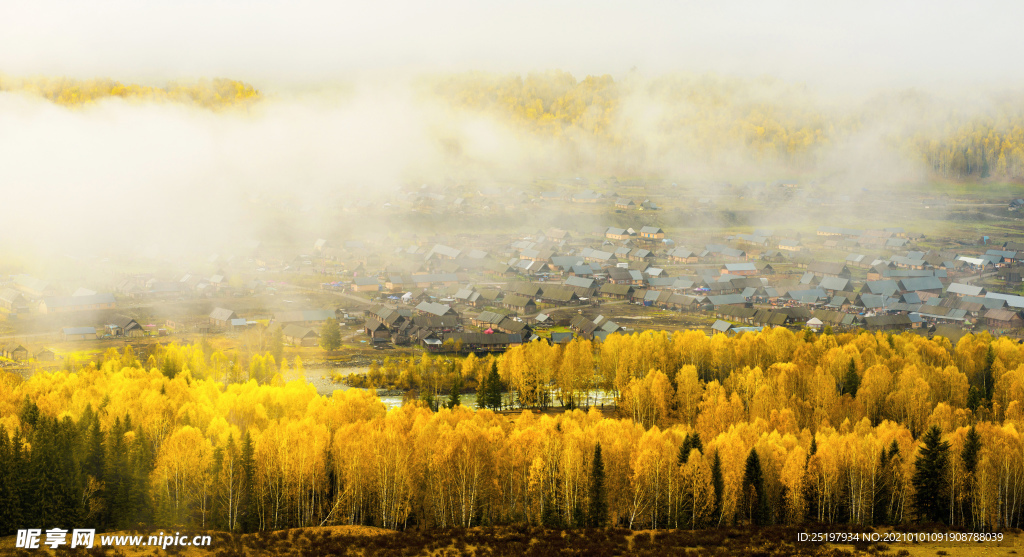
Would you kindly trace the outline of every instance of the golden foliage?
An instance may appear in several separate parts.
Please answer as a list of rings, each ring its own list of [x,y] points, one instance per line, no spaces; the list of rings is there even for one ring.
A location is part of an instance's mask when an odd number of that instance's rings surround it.
[[[42,97],[62,106],[77,107],[89,105],[114,97],[136,102],[153,102],[187,104],[209,109],[222,109],[245,105],[260,99],[260,92],[250,85],[240,81],[220,78],[211,80],[204,79],[194,82],[174,82],[161,87],[133,84],[126,84],[107,78],[82,80],[66,78],[13,78],[0,75],[0,91],[20,92]]]

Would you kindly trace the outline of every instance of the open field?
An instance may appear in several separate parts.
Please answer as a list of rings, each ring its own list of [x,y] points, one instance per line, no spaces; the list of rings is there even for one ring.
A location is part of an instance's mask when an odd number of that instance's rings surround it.
[[[92,556],[131,557],[158,555],[238,557],[249,556],[298,557],[321,555],[362,557],[409,556],[438,557],[447,556],[494,557],[501,556],[516,557],[557,555],[596,556],[732,556],[745,557],[766,556],[845,557],[873,556],[884,557],[952,556],[959,557],[997,557],[1015,555],[1024,550],[1021,533],[1007,533],[1001,542],[915,542],[836,544],[799,541],[798,534],[824,531],[809,527],[724,528],[693,531],[689,530],[632,531],[624,529],[552,530],[524,527],[480,527],[465,529],[395,531],[363,526],[332,526],[286,530],[245,535],[210,532],[212,544],[208,550],[191,547],[162,549],[143,547],[129,547],[81,552]],[[0,538],[0,554],[21,556],[69,554],[44,547],[36,550],[13,550],[14,537]],[[118,532],[117,534],[150,536],[160,531]],[[874,530],[856,529],[862,535]],[[188,531],[190,537],[200,533]]]

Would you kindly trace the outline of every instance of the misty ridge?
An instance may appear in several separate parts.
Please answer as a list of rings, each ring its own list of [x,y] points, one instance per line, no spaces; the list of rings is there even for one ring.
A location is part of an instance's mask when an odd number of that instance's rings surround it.
[[[465,196],[492,185],[514,185],[539,195],[538,177],[555,179],[658,178],[697,194],[715,192],[722,182],[795,178],[823,185],[823,192],[856,194],[864,188],[948,179],[1018,180],[1024,173],[1024,105],[1017,94],[993,92],[965,98],[920,90],[889,91],[861,99],[831,98],[807,86],[774,79],[680,74],[576,77],[560,70],[522,75],[475,72],[425,74],[413,79],[379,79],[273,90],[226,81],[245,93],[244,102],[211,103],[209,94],[157,94],[135,85],[139,93],[81,94],[85,82],[55,79],[38,81],[0,78],[0,185],[10,206],[28,208],[7,214],[2,250],[101,255],[159,244],[166,255],[207,253],[221,246],[269,236],[305,243],[310,235],[331,231],[357,235],[374,220],[337,213],[340,206],[364,199],[382,206],[404,187],[439,184],[463,186]]]

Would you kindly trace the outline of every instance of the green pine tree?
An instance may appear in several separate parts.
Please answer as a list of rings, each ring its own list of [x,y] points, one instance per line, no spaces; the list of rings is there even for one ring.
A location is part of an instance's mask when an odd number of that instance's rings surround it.
[[[993,367],[995,360],[995,354],[991,344],[989,344],[986,354],[986,360],[982,375],[982,379],[983,389],[986,401],[991,401],[994,386]]]
[[[960,456],[963,463],[964,475],[964,493],[963,500],[967,503],[962,508],[960,513],[963,518],[963,526],[970,528],[976,527],[973,504],[976,481],[976,472],[982,446],[981,438],[973,425],[965,437]]]
[[[498,410],[502,407],[502,401],[504,388],[497,368],[497,364],[495,360],[492,364],[491,370],[486,381],[488,389],[487,394],[487,407]]]
[[[712,480],[712,484],[715,496],[715,503],[712,517],[713,516],[718,523],[721,523],[722,517],[722,500],[724,493],[724,480],[719,452],[716,449],[711,468]]]
[[[947,502],[948,498],[946,480],[946,473],[948,462],[949,443],[941,439],[942,432],[938,427],[933,425],[925,434],[922,439],[924,445],[921,449],[915,463],[915,471],[912,479],[912,483],[915,489],[914,504],[919,520],[927,522],[943,522],[948,516]]]
[[[257,531],[260,527],[258,512],[258,502],[255,488],[256,484],[256,467],[254,457],[254,448],[250,433],[246,431],[243,441],[241,456],[241,463],[243,479],[243,485],[241,489],[241,499],[239,505],[240,524],[243,532],[250,533]]]
[[[461,404],[460,403],[462,384],[461,376],[456,375],[456,376],[453,382],[451,390],[449,394],[449,400],[447,407],[451,409]]]
[[[24,479],[17,476],[20,471],[20,452],[15,450],[15,441],[10,441],[4,426],[0,424],[0,537],[15,534],[20,520],[20,510],[21,504],[19,495],[18,484]]]
[[[890,454],[884,447],[880,452],[879,459],[879,463],[875,473],[875,483],[874,504],[872,513],[872,523],[875,525],[883,525],[889,523],[889,504],[892,495],[892,491],[890,485]]]
[[[605,472],[600,442],[595,446],[591,472],[591,478],[590,497],[587,522],[590,527],[599,528],[606,526],[607,516],[607,497],[604,484],[605,476]]]
[[[745,463],[743,485],[744,499],[748,516],[753,524],[760,525],[768,525],[769,513],[769,508],[762,469],[756,449],[752,448]]]
[[[855,397],[860,385],[860,378],[857,372],[855,360],[851,359],[848,365],[848,368],[843,378],[841,392]]]
[[[488,375],[482,373],[480,381],[478,383],[476,391],[476,404],[478,409],[483,409],[487,408],[487,397],[488,387],[487,383]]]

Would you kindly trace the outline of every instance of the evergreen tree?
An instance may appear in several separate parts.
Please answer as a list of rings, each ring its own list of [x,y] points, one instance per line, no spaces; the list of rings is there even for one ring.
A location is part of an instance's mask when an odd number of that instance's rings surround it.
[[[933,425],[923,436],[924,445],[915,461],[915,471],[912,479],[912,483],[915,489],[914,502],[918,517],[923,521],[940,522],[944,521],[948,514],[946,506],[947,502],[946,470],[948,462],[949,443],[941,440],[941,431],[938,427]]]
[[[747,512],[752,523],[758,525],[766,525],[768,522],[769,510],[765,487],[764,479],[759,457],[756,450],[752,448],[745,463],[743,489]]]
[[[461,376],[456,375],[449,396],[448,408],[452,409],[456,406],[460,405],[462,382]]]
[[[18,476],[20,465],[20,451],[16,452],[13,441],[9,440],[5,427],[0,424],[0,537],[15,534],[20,522],[20,511],[21,503],[17,486],[25,479]]]
[[[889,452],[884,448],[880,451],[879,462],[875,475],[875,491],[873,499],[872,519],[873,525],[883,525],[889,523],[889,502],[892,495],[892,491],[890,485],[890,475],[889,465],[890,461]]]
[[[496,361],[494,361],[486,381],[488,390],[487,393],[487,407],[497,410],[501,408],[504,389],[498,370]]]
[[[694,432],[687,437],[690,439],[690,449],[696,449],[703,454],[703,446],[702,441],[698,432]]]
[[[712,483],[715,496],[715,500],[713,516],[719,523],[721,522],[722,506],[722,499],[724,492],[724,480],[719,452],[716,449],[711,467]]]
[[[241,498],[239,506],[240,524],[243,532],[250,533],[259,530],[258,502],[255,488],[256,482],[256,467],[254,457],[254,448],[250,433],[246,431],[243,441],[241,456],[241,463],[243,478],[243,485],[241,491]]]
[[[982,381],[983,389],[986,401],[991,401],[994,386],[993,371],[993,367],[995,359],[995,354],[991,344],[989,344],[986,354],[986,361],[982,376]]]
[[[478,383],[476,391],[476,404],[478,409],[483,409],[487,408],[487,400],[488,384],[487,386],[488,374],[482,374],[480,380]]]
[[[805,502],[806,514],[809,520],[817,520],[819,517],[817,486],[815,482],[805,481],[804,486],[803,494]],[[812,435],[812,439],[809,447],[805,464],[805,478],[811,457],[817,452],[816,437]]]
[[[338,322],[334,319],[326,319],[322,327],[320,333],[320,345],[324,350],[331,351],[337,350],[341,345],[341,334]]]
[[[702,442],[698,433],[694,432],[694,433],[685,435],[683,442],[680,447],[677,456],[677,464],[680,466],[687,463],[689,458],[690,452],[694,449],[703,452]]]
[[[604,483],[605,473],[600,443],[595,446],[591,474],[591,478],[590,497],[587,522],[590,527],[600,528],[605,526],[607,518],[607,503]]]
[[[974,498],[976,479],[976,471],[982,446],[981,439],[974,426],[972,426],[965,437],[960,456],[964,467],[964,488],[963,500],[967,503],[960,508],[964,526],[970,528],[975,526],[973,502]]]
[[[130,483],[128,498],[129,508],[132,514],[131,524],[136,525],[150,523],[153,518],[153,507],[150,495],[150,476],[155,464],[155,456],[149,443],[146,439],[141,427],[136,429],[134,439],[130,447],[130,464],[131,468]]]
[[[438,405],[435,397],[433,393],[430,389],[425,387],[422,392],[420,398],[421,401],[425,402],[428,408],[435,412],[438,410]]]
[[[855,361],[852,358],[849,363],[848,368],[843,378],[841,392],[855,397],[859,388],[860,382],[860,378],[857,373]]]
[[[981,404],[983,398],[980,391],[977,386],[972,385],[969,389],[967,398],[966,403],[966,407],[973,411],[977,411],[978,408]]]

